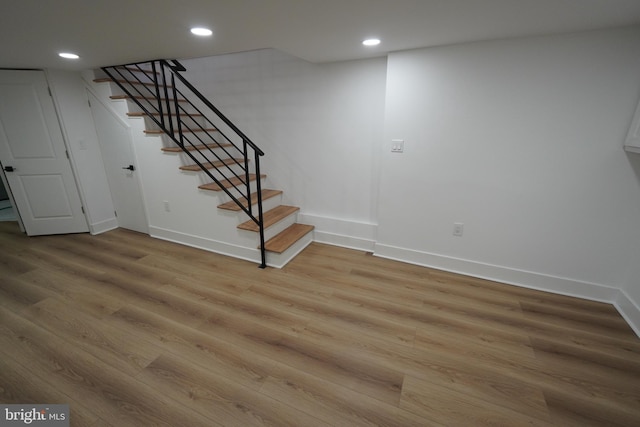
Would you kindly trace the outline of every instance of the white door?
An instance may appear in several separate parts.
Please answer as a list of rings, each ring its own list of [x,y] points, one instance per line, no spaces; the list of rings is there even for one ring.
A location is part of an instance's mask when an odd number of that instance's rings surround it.
[[[146,217],[136,163],[132,147],[132,139],[129,126],[116,115],[108,109],[92,94],[88,93],[92,113],[107,174],[107,179],[110,187],[119,226],[128,229],[148,234],[148,223]]]
[[[0,160],[19,215],[28,235],[63,234],[89,231],[77,187],[64,143],[61,130],[45,76],[43,71],[26,71],[0,70]]]

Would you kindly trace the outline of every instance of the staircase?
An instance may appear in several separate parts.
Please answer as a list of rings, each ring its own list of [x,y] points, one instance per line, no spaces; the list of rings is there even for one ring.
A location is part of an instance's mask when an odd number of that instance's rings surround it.
[[[164,140],[162,151],[165,155],[183,154],[182,159],[186,159],[176,173],[201,173],[203,180],[198,189],[203,192],[215,192],[221,202],[217,207],[219,214],[237,213],[239,233],[253,233],[260,256],[260,267],[265,268],[268,263],[268,254],[285,254],[290,251],[292,257],[311,242],[313,226],[296,223],[298,207],[279,204],[283,191],[261,188],[267,176],[260,171],[260,159],[265,153],[245,135],[188,81],[182,76],[185,69],[178,61],[157,60],[148,62],[101,68],[104,77],[97,76],[94,82],[113,85],[111,99],[126,100],[129,107],[127,117],[145,117],[145,135],[160,135]],[[263,211],[266,205],[272,208]]]

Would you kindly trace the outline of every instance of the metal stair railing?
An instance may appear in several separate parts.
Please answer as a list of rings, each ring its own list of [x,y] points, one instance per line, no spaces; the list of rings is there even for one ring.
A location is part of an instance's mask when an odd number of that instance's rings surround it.
[[[101,67],[106,74],[124,93],[136,105],[212,180],[240,207],[259,228],[261,259],[260,268],[266,268],[266,258],[260,172],[260,158],[265,153],[255,144],[232,122],[192,85],[181,73],[187,70],[176,60],[155,60],[117,66]],[[256,195],[251,193],[252,174],[256,177]],[[242,196],[237,197],[230,189],[234,190]]]

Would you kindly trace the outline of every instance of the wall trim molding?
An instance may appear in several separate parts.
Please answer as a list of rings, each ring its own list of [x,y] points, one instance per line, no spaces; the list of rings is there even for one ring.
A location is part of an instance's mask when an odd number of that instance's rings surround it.
[[[402,248],[376,243],[374,255],[381,257],[437,269],[471,276],[526,288],[590,300],[614,304],[621,291],[614,287],[572,279],[495,265]]]
[[[149,226],[149,232],[150,236],[156,238],[204,250],[215,253],[245,260],[259,264],[260,256],[260,252],[256,249],[252,249],[198,236],[153,226]]]
[[[298,218],[299,222],[315,226],[314,235],[314,241],[320,243],[328,244],[352,249],[373,252],[375,245],[375,239],[377,228],[376,224],[354,221],[345,220],[309,214],[299,213]]]
[[[112,218],[93,224],[89,224],[90,233],[93,235],[97,235],[118,228],[118,223],[116,218]]]
[[[516,269],[419,251],[375,243],[374,256],[470,276],[516,286],[584,299],[612,304],[640,338],[640,307],[628,295],[624,290],[600,284]]]
[[[316,226],[313,241],[358,250],[373,252],[374,256],[475,277],[521,287],[611,304],[616,308],[634,331],[640,338],[640,307],[622,290],[610,286],[490,264],[376,243],[374,239],[377,225],[352,221],[340,220],[308,214],[299,214],[299,221]],[[157,238],[216,253],[246,260],[259,265],[259,250],[239,246],[171,230],[150,226],[149,231],[151,237]],[[118,227],[109,221],[91,225],[92,234],[97,234]],[[275,263],[267,263],[270,267],[281,268],[288,262],[278,258]],[[307,246],[307,242],[293,254],[290,259]],[[356,231],[354,236],[346,231]]]
[[[254,263],[258,266],[260,264],[261,256],[260,251],[256,248],[252,248],[235,245],[215,240],[176,231],[153,226],[149,226],[149,232],[151,237],[172,242],[223,255],[248,261]],[[308,238],[302,239],[296,244],[281,254],[267,253],[267,266],[275,268],[282,268],[309,244],[313,241],[310,235]]]
[[[619,312],[626,321],[634,331],[640,338],[640,308],[628,295],[624,290],[620,290],[614,302],[614,305]]]

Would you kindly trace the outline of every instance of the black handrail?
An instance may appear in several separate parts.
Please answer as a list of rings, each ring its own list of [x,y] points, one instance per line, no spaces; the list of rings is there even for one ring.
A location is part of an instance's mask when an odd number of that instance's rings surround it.
[[[176,60],[171,61],[176,65],[172,66],[165,60],[160,60],[160,62],[167,65],[171,69],[175,71],[174,75],[180,79],[182,83],[192,91],[204,103],[239,136],[257,152],[261,157],[265,153],[258,147],[232,122],[225,116],[205,97],[190,83],[181,75],[180,76],[179,71],[186,71],[186,68]]]
[[[260,158],[265,153],[255,144],[230,120],[190,83],[180,73],[186,71],[185,67],[176,60],[157,60],[102,68],[109,78],[175,143],[182,149],[184,153],[240,207],[259,228],[261,259],[260,268],[266,268],[266,255],[264,233],[264,221],[261,190],[260,167]],[[213,122],[221,121],[242,142],[241,147]],[[251,179],[252,171],[256,178],[256,203],[258,212],[254,214],[251,189]],[[229,189],[235,189],[246,200],[246,206]],[[222,159],[214,150],[221,149],[229,159]],[[242,157],[241,162],[226,148],[228,147]],[[198,106],[191,100],[191,96],[195,97],[205,108]],[[215,176],[209,169],[214,169],[222,178]],[[193,151],[197,152],[204,161],[194,156]],[[229,188],[222,184],[223,179],[230,184]],[[216,166],[214,158],[221,162],[220,167]],[[233,177],[242,184],[237,185],[233,182]],[[250,162],[254,163],[253,172],[250,167]],[[188,90],[179,90],[179,85]],[[240,174],[233,168],[241,169]],[[187,104],[187,109],[180,104]]]

